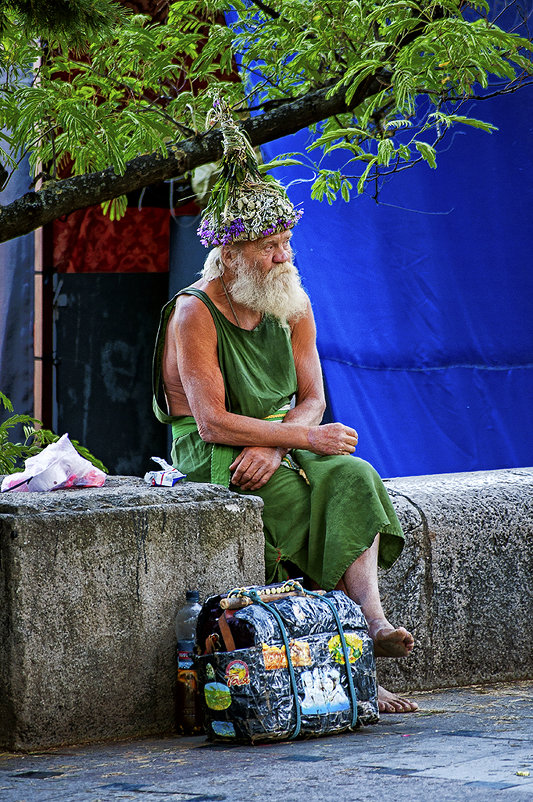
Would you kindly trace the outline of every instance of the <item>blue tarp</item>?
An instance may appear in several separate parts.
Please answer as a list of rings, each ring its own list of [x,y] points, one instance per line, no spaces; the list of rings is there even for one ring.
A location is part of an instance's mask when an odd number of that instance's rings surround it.
[[[495,135],[464,127],[444,144],[436,172],[422,165],[393,177],[380,195],[380,204],[365,196],[329,205],[309,200],[309,183],[298,183],[295,179],[309,179],[309,171],[281,168],[276,175],[291,184],[289,194],[294,203],[304,202],[305,214],[293,233],[296,261],[313,304],[318,326],[318,344],[334,419],[355,427],[359,434],[358,455],[372,462],[383,476],[464,471],[533,465],[533,224],[532,143],[533,121],[533,93],[532,89],[472,106],[471,115],[493,122],[500,130]],[[267,161],[280,153],[301,150],[311,140],[308,131],[270,144],[264,150]]]

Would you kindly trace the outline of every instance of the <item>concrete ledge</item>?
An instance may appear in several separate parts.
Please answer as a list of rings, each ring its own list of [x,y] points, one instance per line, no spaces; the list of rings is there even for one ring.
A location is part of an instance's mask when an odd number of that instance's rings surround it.
[[[381,682],[397,690],[437,688],[533,678],[533,650],[531,644],[531,622],[533,611],[533,468],[515,469],[387,479],[386,484],[407,536],[407,543],[400,560],[379,578],[384,606],[392,622],[409,628],[416,636],[416,647],[412,656],[403,660],[378,660],[378,674]]]
[[[51,493],[10,493],[0,496],[0,747],[14,750],[173,731],[176,658],[173,619],[187,588],[199,588],[202,597],[229,586],[264,582],[263,536],[261,518],[262,500],[241,496],[213,485],[185,484],[170,488],[151,488],[138,478],[110,478],[103,488],[70,490]]]
[[[173,729],[173,692],[176,666],[173,618],[187,587],[198,587],[203,596],[234,585],[263,582],[264,574],[261,501],[209,485],[182,484],[172,489],[150,488],[135,477],[114,477],[102,488],[35,494],[12,493],[0,496],[0,748],[26,750],[68,743],[168,733]],[[400,561],[380,579],[385,608],[392,622],[410,627],[418,642],[409,659],[378,661],[379,681],[398,690],[435,688],[533,678],[533,653],[530,640],[533,521],[533,469],[509,470],[390,479],[385,482],[408,538]]]

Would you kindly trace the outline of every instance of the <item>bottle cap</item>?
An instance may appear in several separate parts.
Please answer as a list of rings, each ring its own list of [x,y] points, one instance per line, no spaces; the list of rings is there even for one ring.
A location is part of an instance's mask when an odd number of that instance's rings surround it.
[[[189,601],[193,601],[198,602],[199,600],[199,591],[195,590],[187,590],[186,593],[186,600]]]

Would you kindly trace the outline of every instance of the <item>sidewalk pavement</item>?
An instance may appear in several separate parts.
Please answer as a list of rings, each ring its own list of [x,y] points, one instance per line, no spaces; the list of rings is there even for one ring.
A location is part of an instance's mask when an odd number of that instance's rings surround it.
[[[202,737],[184,738],[172,737],[61,748],[27,754],[0,753],[0,801],[7,802],[226,802],[354,802],[372,800],[421,802],[527,800],[533,797],[533,682],[487,687],[476,687],[412,694],[422,709],[416,714],[382,716],[380,723],[356,732],[318,739],[254,746],[211,745]]]

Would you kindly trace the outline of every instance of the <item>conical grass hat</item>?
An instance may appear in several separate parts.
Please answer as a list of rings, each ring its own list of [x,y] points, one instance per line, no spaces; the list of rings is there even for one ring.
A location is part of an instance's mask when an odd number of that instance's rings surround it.
[[[223,153],[220,175],[213,187],[209,201],[203,213],[198,232],[202,243],[207,246],[220,246],[239,241],[254,240],[282,232],[294,226],[303,214],[303,210],[295,208],[288,197],[285,188],[271,176],[261,174],[255,153],[249,140],[234,120],[228,107],[222,99],[216,99],[209,120],[213,124],[219,124],[223,134]]]

